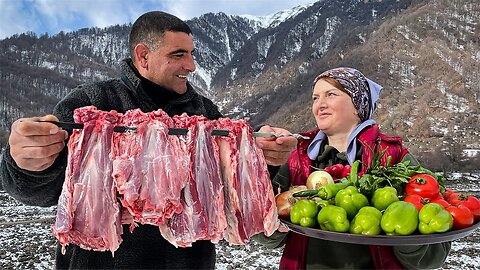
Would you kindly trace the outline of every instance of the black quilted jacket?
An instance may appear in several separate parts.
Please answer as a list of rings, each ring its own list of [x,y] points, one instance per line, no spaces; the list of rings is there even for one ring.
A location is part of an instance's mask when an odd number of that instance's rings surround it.
[[[74,245],[68,245],[64,256],[60,252],[60,246],[57,247],[56,262],[57,269],[204,269],[212,269],[215,265],[215,246],[209,241],[196,241],[191,248],[176,248],[163,239],[157,227],[146,225],[138,226],[131,234],[126,224],[122,236],[123,241],[113,258],[111,252],[99,252],[83,250]],[[121,113],[131,109],[140,108],[144,113],[159,109],[157,103],[152,100],[143,87],[141,81],[132,65],[131,59],[126,59],[121,62],[121,77],[116,79],[82,85],[74,89],[58,103],[53,112],[61,121],[73,121],[73,112],[75,108],[91,105],[106,111],[115,110]],[[67,158],[67,148],[65,148],[54,164],[43,172],[30,172],[18,168],[9,153],[9,145],[2,154],[0,166],[0,171],[4,189],[12,196],[25,204],[39,206],[49,206],[56,205],[63,185]],[[189,115],[203,115],[210,119],[216,119],[222,116],[217,107],[208,99],[196,93],[189,84],[186,93],[162,102],[162,109],[171,116],[185,112]]]

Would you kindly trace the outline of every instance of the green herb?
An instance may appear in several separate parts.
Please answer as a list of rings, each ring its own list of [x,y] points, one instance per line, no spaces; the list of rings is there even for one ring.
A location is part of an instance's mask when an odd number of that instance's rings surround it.
[[[399,195],[403,195],[405,186],[413,175],[423,173],[431,175],[438,181],[442,188],[445,181],[445,177],[435,173],[419,165],[410,165],[410,161],[406,161],[391,165],[392,156],[388,156],[384,167],[381,162],[382,157],[386,154],[386,148],[378,155],[374,155],[371,166],[366,168],[365,172],[357,177],[349,176],[349,180],[358,188],[360,192],[370,197],[376,189],[387,186],[391,186],[397,189]]]

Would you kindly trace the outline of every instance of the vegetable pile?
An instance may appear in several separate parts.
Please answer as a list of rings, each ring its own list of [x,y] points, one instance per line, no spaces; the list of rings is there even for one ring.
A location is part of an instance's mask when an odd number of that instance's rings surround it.
[[[480,220],[480,200],[473,196],[451,190],[444,187],[445,178],[441,175],[434,173],[423,167],[410,165],[409,161],[391,165],[389,157],[385,166],[381,165],[380,160],[383,153],[374,159],[372,164],[363,174],[359,172],[360,161],[356,161],[350,166],[340,168],[336,165],[312,173],[307,182],[308,186],[297,186],[290,190],[277,195],[277,202],[280,218],[285,219],[304,227],[318,228],[323,230],[366,235],[401,235],[442,233],[452,230],[467,228]]]

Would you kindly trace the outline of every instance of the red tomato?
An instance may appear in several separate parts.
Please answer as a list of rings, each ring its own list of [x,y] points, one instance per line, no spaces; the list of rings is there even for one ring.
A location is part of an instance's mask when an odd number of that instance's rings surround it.
[[[406,196],[404,199],[405,202],[408,202],[412,204],[420,211],[422,207],[430,201],[428,198],[422,198],[420,195],[416,194],[413,194]]]
[[[443,194],[442,196],[441,190],[438,195],[435,199],[444,199]]]
[[[480,203],[479,199],[474,196],[470,196],[466,194],[462,193],[454,192],[449,196],[448,200],[450,204],[455,205],[462,205],[468,208],[469,208],[473,215],[475,220],[480,220]]]
[[[446,200],[448,200],[449,196],[453,193],[455,192],[451,189],[445,189],[445,191],[443,195],[443,198]]]
[[[453,191],[444,199],[446,200],[450,203],[451,200],[455,198],[457,198],[457,201],[461,193],[459,192]]]
[[[452,205],[446,208],[446,209],[452,216],[454,220],[454,223],[453,228],[456,230],[466,228],[472,225],[474,221],[474,219],[473,215],[469,209],[467,207],[460,205],[456,206]]]
[[[445,208],[449,207],[450,206],[452,205],[447,201],[446,200],[441,198],[436,198],[438,199],[434,199],[429,202],[434,203],[436,203],[441,205]]]
[[[405,191],[407,195],[417,194],[424,198],[434,199],[437,198],[440,192],[440,188],[438,183],[436,179],[432,176],[428,174],[415,174],[410,178],[409,183],[406,184]]]

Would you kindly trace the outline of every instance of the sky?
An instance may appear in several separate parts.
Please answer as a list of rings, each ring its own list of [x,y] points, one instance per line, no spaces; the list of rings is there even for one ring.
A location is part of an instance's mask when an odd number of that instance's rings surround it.
[[[26,32],[33,32],[40,36],[44,34],[55,35],[61,31],[68,32],[77,30],[82,28],[97,27],[101,28],[118,24],[126,24],[132,22],[143,13],[153,10],[161,10],[175,15],[185,20],[210,12],[223,12],[230,15],[244,15],[265,16],[300,5],[316,2],[316,0],[0,0],[0,39]]]

